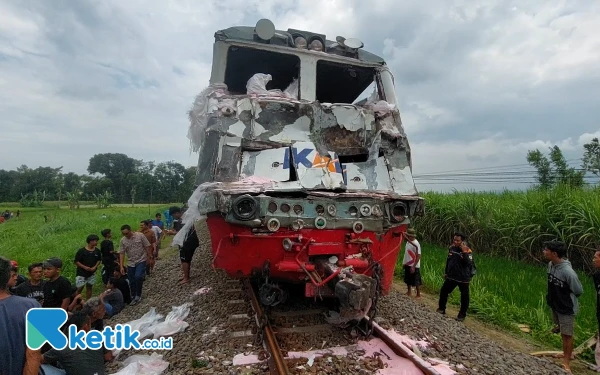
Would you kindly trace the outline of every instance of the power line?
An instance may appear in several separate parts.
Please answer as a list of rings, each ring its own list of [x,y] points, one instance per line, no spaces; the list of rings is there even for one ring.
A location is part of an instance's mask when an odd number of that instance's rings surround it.
[[[522,167],[520,168],[526,167],[533,168],[528,162],[523,164],[516,164],[508,165],[492,166],[475,168],[465,169],[449,170],[434,172],[429,172],[429,174],[440,174],[444,173],[463,172],[477,171],[488,170],[496,170],[517,167]],[[574,159],[564,160],[568,163],[578,161],[582,161],[582,158],[578,158]]]

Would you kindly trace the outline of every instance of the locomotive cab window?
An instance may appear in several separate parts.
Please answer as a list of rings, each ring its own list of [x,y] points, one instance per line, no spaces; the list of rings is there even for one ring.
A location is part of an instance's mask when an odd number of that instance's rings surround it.
[[[225,75],[225,83],[232,94],[246,94],[247,91],[246,86],[249,79],[255,74],[259,73],[270,74],[273,78],[267,85],[266,90],[278,89],[283,91],[291,84],[293,80],[299,78],[300,74],[300,59],[294,55],[244,47],[232,46],[228,51]]]
[[[375,84],[376,72],[375,68],[355,66],[323,60],[317,61],[316,84],[316,98],[319,102],[326,103],[344,103],[353,104],[358,98],[363,99],[363,96],[368,97],[376,86]]]

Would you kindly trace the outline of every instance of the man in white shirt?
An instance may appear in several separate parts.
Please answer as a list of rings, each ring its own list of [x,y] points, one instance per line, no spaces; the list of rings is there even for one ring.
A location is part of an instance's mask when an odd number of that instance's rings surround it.
[[[404,280],[407,285],[407,295],[411,297],[411,289],[414,285],[416,289],[416,299],[421,297],[420,291],[422,282],[421,281],[420,269],[421,249],[420,243],[416,240],[416,230],[410,227],[406,232],[406,241],[405,252],[403,261],[404,275]]]

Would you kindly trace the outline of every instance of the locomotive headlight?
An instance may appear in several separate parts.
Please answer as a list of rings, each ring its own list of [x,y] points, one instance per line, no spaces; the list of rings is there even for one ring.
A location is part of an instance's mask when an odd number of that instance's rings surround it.
[[[252,196],[248,195],[242,195],[234,200],[233,205],[233,215],[239,220],[245,221],[250,220],[254,218],[257,212],[258,206],[257,201]]]
[[[269,231],[274,232],[276,232],[280,227],[280,223],[278,219],[276,218],[271,218],[267,223],[267,227]]]
[[[303,229],[304,225],[304,221],[300,219],[299,219],[292,222],[291,226],[294,231],[297,231]]]
[[[405,220],[408,210],[407,205],[402,202],[394,202],[390,207],[390,211],[393,221],[397,222],[401,222]]]
[[[323,51],[323,44],[320,40],[316,39],[310,43],[309,49],[315,51]]]
[[[335,205],[331,204],[327,206],[327,211],[330,216],[335,216],[337,212],[337,209]]]
[[[307,41],[304,37],[300,36],[297,36],[294,40],[295,47],[298,48],[306,49],[307,47]]]
[[[372,211],[371,207],[369,205],[365,204],[363,204],[362,206],[361,204],[360,211],[361,215],[367,217],[371,215]]]
[[[356,222],[354,222],[352,226],[354,232],[358,234],[363,232],[364,230],[364,226],[362,222],[358,221]]]
[[[289,251],[292,249],[293,242],[292,241],[290,238],[285,238],[282,243],[284,250]]]
[[[315,219],[315,227],[319,229],[321,229],[325,228],[327,224],[327,220],[323,217],[320,216]]]

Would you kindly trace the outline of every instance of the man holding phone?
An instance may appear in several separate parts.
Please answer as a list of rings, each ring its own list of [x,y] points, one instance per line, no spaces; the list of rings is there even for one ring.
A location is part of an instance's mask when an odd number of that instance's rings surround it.
[[[465,236],[460,233],[454,233],[453,242],[449,249],[444,276],[445,280],[440,292],[438,313],[445,314],[448,297],[458,285],[461,295],[460,310],[456,320],[461,321],[465,320],[470,301],[469,288],[472,277],[475,273],[475,269],[472,252],[465,241]]]

